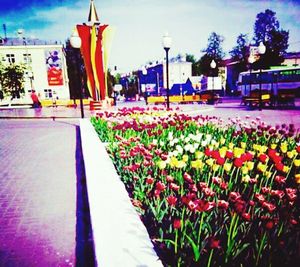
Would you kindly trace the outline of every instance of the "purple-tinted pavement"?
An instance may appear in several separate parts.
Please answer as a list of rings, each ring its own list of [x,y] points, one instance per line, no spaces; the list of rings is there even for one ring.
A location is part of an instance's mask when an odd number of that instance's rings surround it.
[[[216,105],[190,104],[186,104],[180,105],[172,103],[170,106],[174,108],[178,107],[185,112],[192,114],[202,114],[204,115],[221,117],[225,119],[231,118],[239,116],[242,118],[248,115],[252,118],[261,117],[261,119],[273,125],[285,123],[288,124],[293,123],[298,128],[300,128],[300,99],[296,99],[295,107],[283,107],[274,109],[264,108],[262,110],[256,109],[251,109],[240,105],[241,100],[238,98],[234,98],[224,97],[223,102]],[[50,107],[45,107],[41,109],[0,109],[0,118],[75,118],[73,117],[79,118],[81,115],[79,105],[77,108],[57,107],[58,108]],[[137,101],[135,102],[118,102],[116,106],[109,108],[109,110],[117,110],[118,108],[139,106],[140,107],[153,107],[156,105],[145,105],[145,101]],[[90,117],[97,113],[95,111],[90,111],[87,105],[84,108],[85,116]],[[158,105],[155,107],[163,107],[163,105]]]
[[[0,230],[0,266],[10,267],[27,266],[93,266],[93,255],[88,251],[91,247],[91,239],[89,231],[89,213],[86,201],[85,181],[78,124],[77,120],[69,121],[35,120],[0,120]],[[89,259],[83,259],[88,255]]]

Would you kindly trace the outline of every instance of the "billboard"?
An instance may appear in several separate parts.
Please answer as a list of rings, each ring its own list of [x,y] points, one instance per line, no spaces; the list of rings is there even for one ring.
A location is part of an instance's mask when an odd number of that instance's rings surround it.
[[[57,49],[50,49],[45,51],[46,63],[47,71],[48,85],[51,86],[59,86],[63,85],[63,77],[62,62],[62,58],[61,51]]]

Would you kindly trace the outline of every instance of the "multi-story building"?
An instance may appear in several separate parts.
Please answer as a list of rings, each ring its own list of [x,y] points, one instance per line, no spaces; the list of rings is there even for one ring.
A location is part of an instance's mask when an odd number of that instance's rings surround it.
[[[25,92],[24,99],[28,98],[33,88],[41,99],[69,99],[70,97],[68,75],[67,76],[66,60],[63,48],[63,45],[56,42],[47,42],[36,39],[26,38],[6,38],[4,39],[0,39],[0,58],[3,64],[24,63],[26,70],[24,80],[24,88]]]

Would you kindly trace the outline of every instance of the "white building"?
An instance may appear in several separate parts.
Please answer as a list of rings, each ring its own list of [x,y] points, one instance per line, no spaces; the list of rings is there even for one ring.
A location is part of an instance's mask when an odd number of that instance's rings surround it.
[[[34,89],[38,95],[40,99],[50,99],[54,98],[61,99],[70,99],[70,94],[69,89],[65,55],[63,49],[63,45],[55,43],[47,43],[37,39],[13,38],[9,38],[5,40],[1,38],[0,42],[0,59],[5,64],[17,63],[15,64],[24,63],[26,68],[24,87],[25,91],[24,99],[28,99],[30,95],[31,90]]]
[[[186,83],[187,79],[192,77],[192,63],[184,60],[179,60],[175,61],[170,60],[169,65],[169,87],[172,88],[173,84],[182,84]],[[166,62],[163,62],[163,73],[166,74]],[[166,75],[163,75],[164,79],[163,83],[165,88],[167,87],[166,84]]]

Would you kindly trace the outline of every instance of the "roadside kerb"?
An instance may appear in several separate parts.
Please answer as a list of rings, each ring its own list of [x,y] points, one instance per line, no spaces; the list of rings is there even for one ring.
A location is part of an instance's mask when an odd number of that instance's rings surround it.
[[[139,217],[132,204],[124,185],[120,179],[109,156],[106,151],[105,146],[100,140],[89,119],[80,119],[80,125],[81,137],[87,184],[88,197],[93,235],[96,261],[98,266],[122,267],[157,267],[162,267],[162,264],[154,250],[146,229]]]

